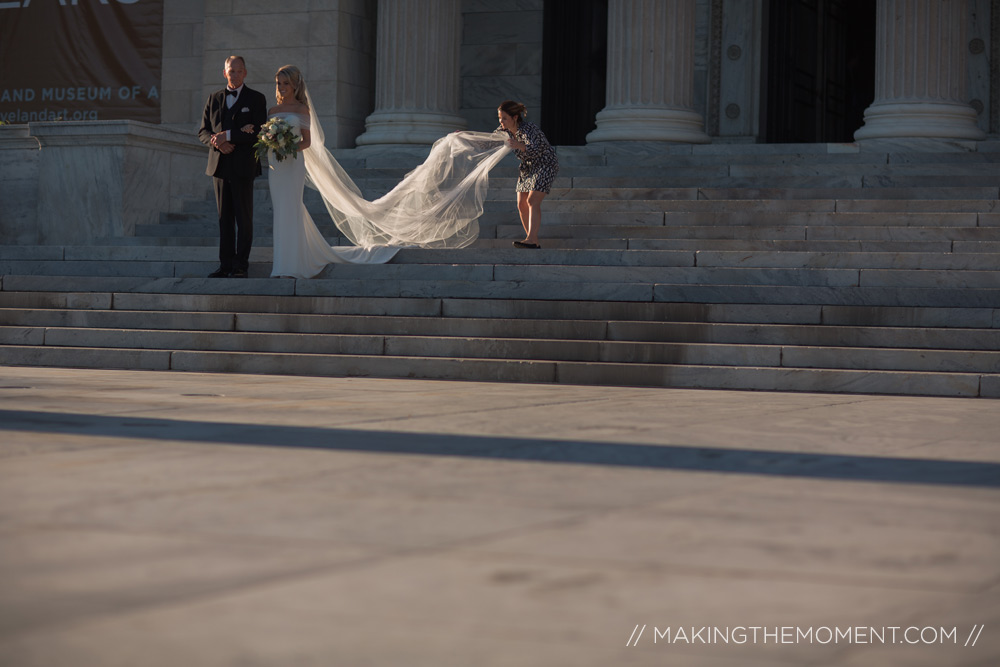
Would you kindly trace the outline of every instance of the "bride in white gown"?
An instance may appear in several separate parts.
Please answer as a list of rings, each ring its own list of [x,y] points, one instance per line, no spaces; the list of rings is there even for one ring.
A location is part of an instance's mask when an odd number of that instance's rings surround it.
[[[281,161],[269,154],[269,184],[273,210],[274,257],[271,277],[312,278],[329,263],[386,263],[402,247],[460,248],[471,244],[478,236],[478,219],[482,214],[490,170],[509,152],[504,135],[478,132],[456,132],[436,141],[427,160],[408,174],[391,192],[376,200],[367,202],[351,179],[325,147],[323,133],[300,71],[290,64],[279,69],[275,76],[277,105],[269,110],[269,118],[277,116],[287,120],[302,137],[297,158],[290,156]],[[309,185],[319,191],[336,225],[355,246],[331,246],[316,227],[302,199],[307,177]]]

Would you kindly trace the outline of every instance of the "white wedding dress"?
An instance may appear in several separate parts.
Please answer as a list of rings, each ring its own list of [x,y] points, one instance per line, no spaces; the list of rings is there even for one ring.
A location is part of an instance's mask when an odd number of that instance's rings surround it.
[[[325,138],[309,96],[310,147],[280,162],[270,155],[269,184],[273,210],[274,257],[271,277],[313,278],[330,263],[356,263],[375,264],[388,262],[401,247],[456,248],[468,246],[479,236],[478,218],[482,215],[490,170],[510,151],[502,135],[477,132],[455,132],[435,142],[426,161],[412,171],[389,193],[371,202],[364,199],[357,187],[324,145]],[[317,228],[303,202],[304,186],[306,182],[319,191],[335,225],[355,246],[331,246]],[[306,120],[304,116],[289,112],[271,114],[284,118],[298,131]]]
[[[279,162],[272,152],[269,156],[269,185],[273,211],[273,263],[271,277],[286,276],[300,278],[311,278],[318,274],[330,263],[386,263],[399,251],[397,247],[381,246],[368,248],[353,246],[330,246],[315,224],[303,201],[303,195],[306,176],[306,165],[301,153],[294,159],[289,157]],[[300,134],[304,118],[297,113],[281,112],[273,115],[287,120],[296,133]]]

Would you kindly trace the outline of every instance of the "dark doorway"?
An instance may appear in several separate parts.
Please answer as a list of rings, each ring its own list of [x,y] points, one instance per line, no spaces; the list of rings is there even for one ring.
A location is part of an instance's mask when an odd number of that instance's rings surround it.
[[[854,133],[863,123],[863,113],[874,99],[876,3],[871,0],[767,0],[764,17],[766,54],[762,83],[761,135],[764,142],[775,143],[851,142]]]
[[[541,126],[552,145],[582,145],[586,143],[586,135],[596,128],[594,117],[605,105],[608,14],[608,0],[545,0],[543,15],[542,103]]]

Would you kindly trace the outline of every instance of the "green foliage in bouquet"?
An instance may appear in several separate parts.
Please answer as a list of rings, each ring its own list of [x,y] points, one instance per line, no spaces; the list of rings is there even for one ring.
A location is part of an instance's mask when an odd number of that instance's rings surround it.
[[[271,117],[262,127],[254,146],[258,158],[263,158],[269,151],[273,152],[275,159],[280,162],[290,156],[297,160],[297,148],[301,138],[295,131],[291,124],[279,117]]]

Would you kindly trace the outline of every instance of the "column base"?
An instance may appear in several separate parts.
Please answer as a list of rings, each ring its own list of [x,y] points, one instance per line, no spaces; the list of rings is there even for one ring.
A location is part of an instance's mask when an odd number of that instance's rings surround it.
[[[430,144],[453,131],[465,129],[466,121],[460,116],[451,114],[393,111],[395,112],[375,112],[366,119],[366,132],[356,139],[357,146],[380,144]]]
[[[687,143],[708,143],[712,140],[704,131],[704,122],[701,115],[693,111],[681,109],[628,107],[624,108],[606,109],[596,115],[597,128],[586,136],[587,144],[608,141],[661,141]]]
[[[955,103],[940,103],[908,102],[906,103],[875,103],[866,110],[864,116],[864,125],[854,133],[855,140],[886,138],[938,138],[976,140],[982,140],[987,135],[976,125],[976,113],[969,105]]]

